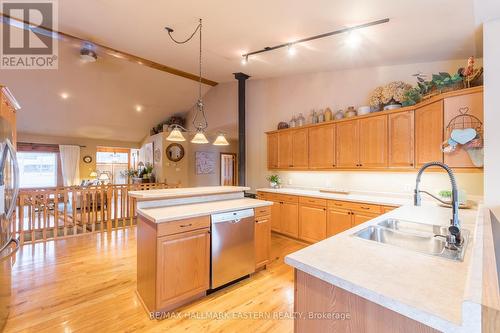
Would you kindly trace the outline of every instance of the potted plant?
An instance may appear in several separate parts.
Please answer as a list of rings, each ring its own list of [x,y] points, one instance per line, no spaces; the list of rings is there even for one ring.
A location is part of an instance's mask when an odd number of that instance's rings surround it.
[[[280,179],[279,175],[271,175],[267,177],[267,181],[269,181],[271,187],[276,189],[280,187],[281,183],[281,179]]]

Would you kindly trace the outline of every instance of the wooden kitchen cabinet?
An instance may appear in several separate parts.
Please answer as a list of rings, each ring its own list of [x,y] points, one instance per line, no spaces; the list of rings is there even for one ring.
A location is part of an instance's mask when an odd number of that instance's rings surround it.
[[[309,156],[308,133],[308,129],[299,129],[292,132],[292,168],[308,168],[309,160]]]
[[[297,238],[299,234],[298,215],[299,214],[298,209],[298,203],[283,202],[281,205],[280,217],[281,219],[281,228],[280,232],[284,234],[292,237]]]
[[[476,117],[483,123],[483,96],[482,92],[476,92],[478,93],[456,96],[450,97],[444,99],[444,115],[445,137],[446,140],[449,134],[446,130],[446,127],[453,118],[462,112]],[[456,168],[467,167],[471,168],[475,167],[466,151],[460,144],[454,152],[444,154],[444,162],[451,167],[458,167]],[[468,122],[469,122],[469,118],[462,118]],[[460,124],[460,119],[456,121]]]
[[[137,290],[142,302],[149,311],[168,311],[204,296],[209,288],[210,270],[210,217],[208,216],[156,224],[139,214],[137,225]]]
[[[157,278],[158,293],[157,300],[157,308],[163,309],[176,304],[183,300],[199,294],[203,294],[209,289],[210,277],[210,236],[208,228],[169,236],[160,237],[157,242],[158,267]]]
[[[0,116],[5,122],[9,124],[10,128],[10,133],[3,133],[6,134],[10,134],[12,138],[11,142],[15,148],[16,147],[17,141],[17,117],[16,113],[20,108],[19,104],[8,88],[0,85]],[[6,127],[3,131],[7,130]]]
[[[331,124],[329,125],[314,127],[309,129],[309,169],[326,169],[335,167],[335,133],[336,125]]]
[[[415,159],[418,167],[428,162],[436,161],[443,162],[443,154],[441,150],[441,146],[443,141],[443,101],[439,99],[439,101],[429,104],[415,110],[415,143],[416,155]]]
[[[352,218],[351,211],[340,209],[328,209],[327,222],[327,237],[330,237],[346,230],[350,229],[352,226]]]
[[[327,220],[326,207],[307,205],[300,205],[299,214],[299,238],[311,242],[315,242],[320,241],[326,238],[327,228]]]
[[[289,131],[287,132],[278,133],[278,168],[289,168],[293,167],[293,159],[292,161],[293,155],[293,133]]]
[[[271,223],[272,215],[266,215],[264,216],[256,216],[255,223],[255,255],[256,269],[264,266],[270,261],[271,235]]]
[[[274,204],[271,207],[271,213],[272,217],[271,224],[271,229],[272,231],[281,232],[281,215],[282,205],[280,201],[273,201]]]
[[[336,166],[342,168],[355,168],[359,167],[359,121],[356,120],[340,122],[336,125]]]
[[[269,169],[273,169],[278,168],[278,159],[279,161],[278,152],[278,134],[272,134],[267,136],[267,149],[268,167]]]
[[[398,168],[409,168],[414,167],[414,159],[415,155],[414,144],[414,110],[402,112],[388,115],[389,137],[388,146],[389,144],[389,167]]]
[[[380,214],[373,213],[357,212],[352,212],[352,225],[353,227],[366,222],[380,215]]]
[[[376,116],[364,118],[359,120],[359,166],[367,168],[384,168],[388,166],[388,134],[387,123],[388,119],[386,114],[380,116]]]

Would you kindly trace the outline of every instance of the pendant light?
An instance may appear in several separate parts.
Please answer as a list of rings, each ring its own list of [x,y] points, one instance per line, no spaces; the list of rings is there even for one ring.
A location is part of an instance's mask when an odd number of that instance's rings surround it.
[[[209,143],[209,142],[206,137],[202,131],[198,131],[200,132],[197,132],[191,141],[191,143],[198,144],[205,144]]]
[[[229,143],[226,138],[224,134],[223,135],[222,133],[218,135],[216,139],[213,143],[213,145],[218,146],[228,146],[229,144]]]
[[[174,126],[170,133],[166,139],[168,141],[178,142],[182,142],[186,141],[180,129],[181,129],[180,126]]]

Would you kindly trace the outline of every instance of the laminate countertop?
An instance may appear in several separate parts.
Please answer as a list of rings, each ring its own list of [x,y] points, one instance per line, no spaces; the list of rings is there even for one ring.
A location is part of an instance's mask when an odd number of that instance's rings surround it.
[[[164,189],[160,189],[137,191],[132,191],[128,192],[129,196],[138,200],[154,200],[169,199],[191,197],[205,196],[214,195],[234,193],[242,192],[246,191],[250,189],[249,187],[235,186],[207,186],[203,187],[178,188]]]
[[[183,219],[210,215],[212,214],[228,212],[246,209],[251,209],[261,207],[269,206],[273,204],[272,202],[262,200],[246,198],[239,199],[226,200],[189,204],[172,206],[145,208],[138,208],[138,214],[139,214],[156,223],[163,223]]]
[[[443,332],[479,332],[476,327],[481,323],[480,305],[475,304],[479,292],[477,288],[482,282],[480,277],[470,268],[480,263],[482,254],[480,250],[481,236],[476,227],[483,222],[482,210],[460,210],[460,218],[463,228],[472,232],[466,249],[464,261],[454,261],[392,246],[354,237],[354,233],[368,226],[389,218],[432,224],[450,225],[451,209],[439,207],[437,205],[424,203],[421,207],[406,205],[341,233],[286,256],[284,261],[293,267],[364,298]]]

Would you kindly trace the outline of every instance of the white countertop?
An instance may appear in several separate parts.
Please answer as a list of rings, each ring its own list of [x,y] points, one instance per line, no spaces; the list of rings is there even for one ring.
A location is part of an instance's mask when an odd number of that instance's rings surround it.
[[[270,188],[259,188],[258,191],[281,194],[285,194],[321,198],[335,200],[339,200],[386,205],[395,206],[400,206],[413,203],[412,195],[408,195],[385,193],[352,192],[348,194],[342,194],[322,192],[318,190],[287,188],[274,189]]]
[[[424,223],[448,225],[451,217],[451,209],[439,207],[432,204],[425,204],[421,207],[406,205],[358,226],[284,257],[286,263],[300,270],[392,310],[444,332],[467,332],[461,327],[462,321],[464,296],[467,285],[471,283],[469,279],[469,270],[474,242],[474,234],[478,212],[474,210],[459,210],[462,227],[470,231],[471,235],[463,263],[420,253],[401,248],[353,237],[353,233],[368,226],[390,217]],[[463,315],[474,316],[473,311]],[[476,318],[467,318],[473,322]]]
[[[164,207],[144,208],[138,208],[138,212],[139,214],[156,223],[162,223],[176,220],[196,217],[210,215],[216,213],[221,213],[267,206],[274,204],[268,201],[246,198],[240,198],[242,199],[227,200],[207,202],[201,203],[180,205]]]
[[[147,200],[166,199],[186,197],[202,196],[213,195],[242,192],[246,191],[250,189],[249,187],[231,186],[207,186],[203,187],[179,188],[164,189],[160,189],[137,191],[132,191],[128,192],[129,196],[135,198],[139,200]]]

